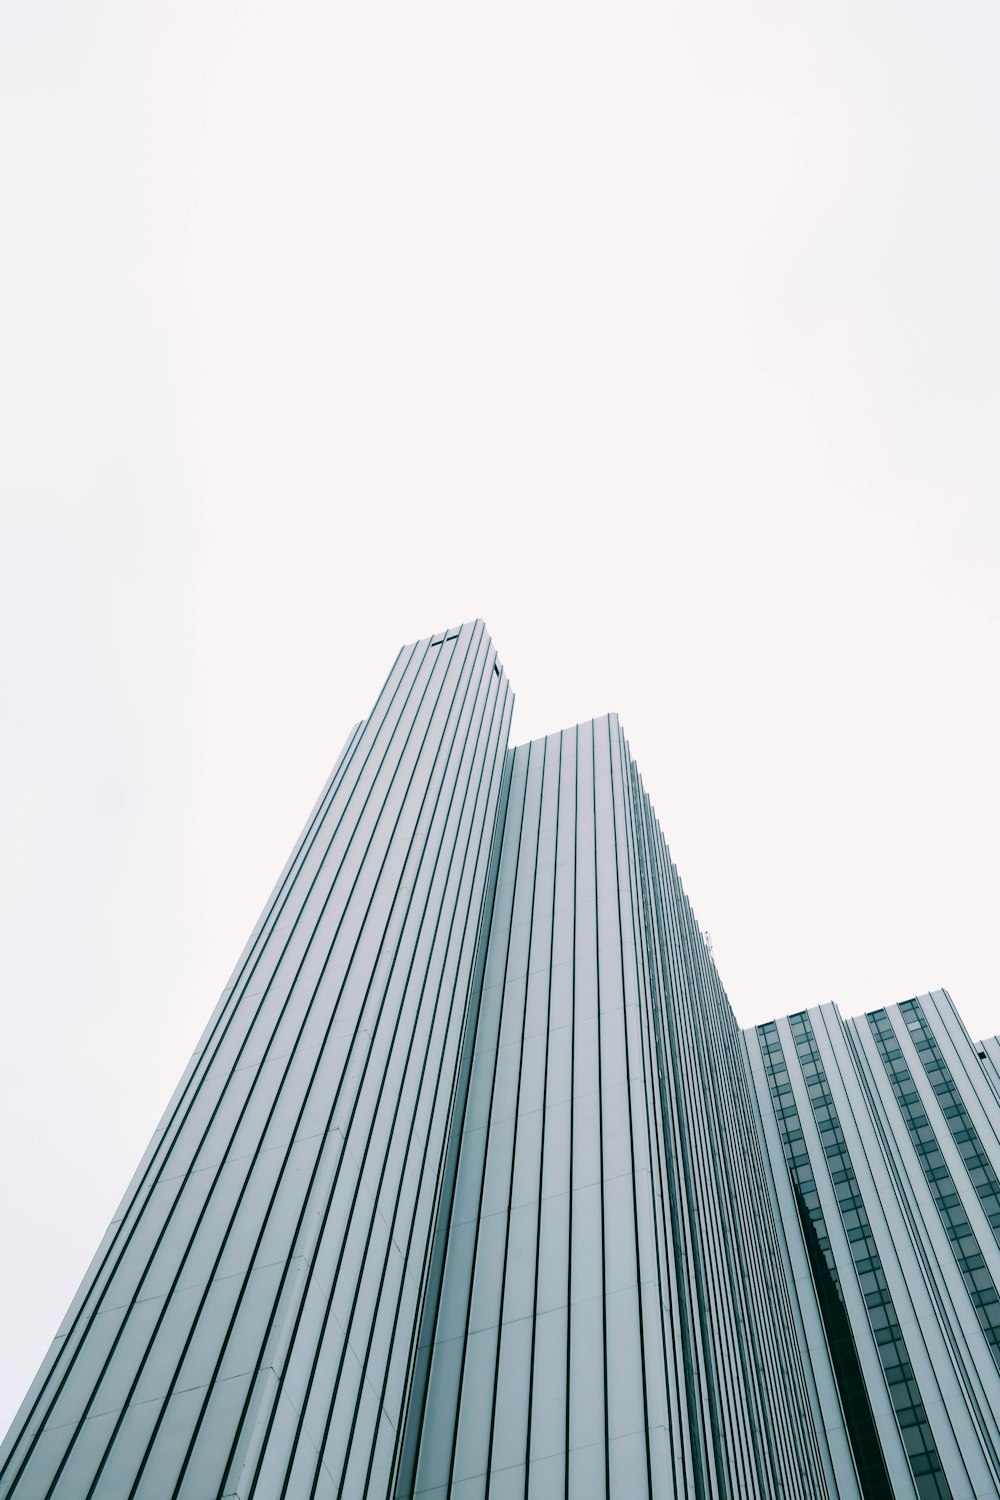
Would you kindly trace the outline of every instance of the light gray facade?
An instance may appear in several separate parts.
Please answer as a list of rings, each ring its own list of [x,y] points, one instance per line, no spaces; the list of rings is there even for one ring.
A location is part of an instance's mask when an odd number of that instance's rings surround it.
[[[826,1491],[771,1214],[738,1030],[616,719],[611,715],[519,747],[511,756],[511,778],[465,1107],[456,1129],[460,1150],[442,1274],[425,1308],[397,1494],[427,1497],[665,1497],[824,1496]]]
[[[951,1068],[942,1178],[937,1157],[911,1155],[927,1130],[909,1094],[940,1112],[941,1070],[908,1018],[842,1023],[831,1007],[741,1035],[616,718],[608,715],[511,750],[512,693],[481,620],[403,648],[369,717],[354,728],[0,1454],[0,1497],[16,1500],[444,1500],[647,1500],[996,1493],[998,1395],[993,1303],[1000,1216],[996,1147],[1000,1049],[971,1049],[945,1000],[926,996],[920,1014]],[[872,1268],[851,1251],[863,1206],[870,1235],[906,1368],[907,1424],[869,1300]],[[918,1426],[935,1486],[914,1477],[911,1428]],[[837,1107],[843,1160],[832,1169],[827,1125]]]
[[[3,1449],[0,1494],[19,1497],[259,1497],[388,1494],[448,1149],[458,1060],[462,1052],[506,762],[512,696],[481,621],[403,649],[369,718],[355,728],[193,1058]]]
[[[996,1041],[974,1045],[944,990],[845,1021],[831,1004],[755,1028],[745,1033],[787,1266],[808,1363],[809,1384],[832,1491],[846,1497],[976,1497],[1000,1495],[1000,1117]]]

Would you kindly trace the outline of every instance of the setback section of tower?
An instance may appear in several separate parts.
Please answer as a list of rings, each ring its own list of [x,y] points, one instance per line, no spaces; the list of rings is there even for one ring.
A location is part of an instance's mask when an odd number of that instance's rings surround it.
[[[826,1489],[767,1189],[739,1032],[615,716],[610,715],[512,751],[509,795],[483,975],[466,1041],[468,1079],[456,1111],[457,1163],[443,1191],[440,1251],[428,1283],[396,1491],[399,1497],[670,1497],[825,1496]]]
[[[356,727],[266,908],[0,1454],[0,1495],[36,1500],[299,1497],[388,1494],[427,1280],[504,780],[512,696],[481,621],[401,650],[370,717]]]

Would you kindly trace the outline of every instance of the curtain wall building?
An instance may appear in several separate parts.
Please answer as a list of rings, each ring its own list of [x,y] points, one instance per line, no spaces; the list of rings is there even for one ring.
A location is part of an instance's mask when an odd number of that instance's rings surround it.
[[[1000,1495],[1000,1079],[998,1039],[974,1046],[945,991],[844,1021],[833,1004],[764,1024],[748,1034],[748,1052],[787,1271],[826,1462],[844,1496],[980,1497]]]
[[[18,1500],[412,1500],[611,1500],[1000,1495],[1000,1165],[998,1044],[973,1047],[943,994],[844,1023],[832,1006],[740,1033],[614,715],[509,749],[512,693],[481,621],[401,650],[370,716],[354,728],[0,1453],[0,1496]]]

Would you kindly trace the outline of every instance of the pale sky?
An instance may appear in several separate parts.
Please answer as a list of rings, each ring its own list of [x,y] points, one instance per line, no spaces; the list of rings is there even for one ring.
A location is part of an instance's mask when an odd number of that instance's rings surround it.
[[[614,709],[619,713],[741,1023],[835,999],[847,1015],[945,985],[976,1036],[999,1031],[1000,281],[1000,12],[994,0],[657,3],[362,4],[12,0],[0,19],[2,481],[6,521],[0,599],[4,640],[2,1030],[0,1041],[0,1430],[10,1421],[351,724],[367,713],[400,643],[482,614],[515,688],[517,741]]]

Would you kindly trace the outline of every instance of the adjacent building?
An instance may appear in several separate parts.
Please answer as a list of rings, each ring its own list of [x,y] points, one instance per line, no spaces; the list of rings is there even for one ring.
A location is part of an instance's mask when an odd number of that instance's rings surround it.
[[[940,991],[845,1021],[833,1004],[764,1024],[747,1033],[748,1052],[786,1265],[807,1364],[810,1391],[831,1484],[844,1497],[972,1497],[1000,1495],[1000,1100],[997,1039],[975,1046],[946,992]]]
[[[997,1138],[1000,1049],[972,1046],[943,994],[845,1023],[831,1006],[740,1033],[615,715],[510,749],[511,689],[481,620],[403,648],[369,717],[354,727],[0,1454],[0,1496],[20,1500],[334,1500],[487,1500],[908,1496],[998,1495],[1000,1153]]]

